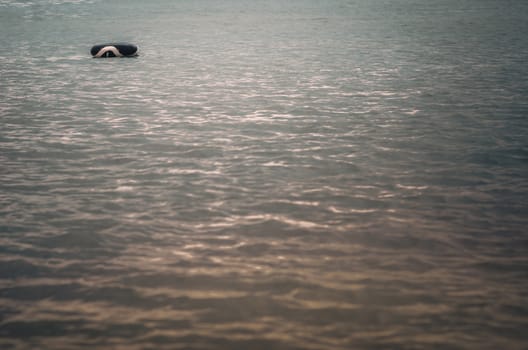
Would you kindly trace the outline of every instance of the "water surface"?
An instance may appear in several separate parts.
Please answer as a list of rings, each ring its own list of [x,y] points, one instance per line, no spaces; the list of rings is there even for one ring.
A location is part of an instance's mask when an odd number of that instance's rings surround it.
[[[528,54],[528,5],[523,1],[302,0],[287,1],[111,1],[0,1],[0,347],[10,349],[524,349],[527,343],[528,311],[527,257],[528,159]],[[91,59],[90,46],[109,41],[131,41],[140,47],[140,57],[129,59]]]

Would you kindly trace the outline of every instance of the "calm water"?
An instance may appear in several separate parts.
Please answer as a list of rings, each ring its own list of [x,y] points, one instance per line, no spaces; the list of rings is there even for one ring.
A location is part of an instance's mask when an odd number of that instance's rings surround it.
[[[89,0],[0,0],[0,345],[1,349],[343,349],[526,349],[528,338],[528,67],[528,3],[523,0],[290,0],[178,0]],[[90,46],[110,41],[131,41],[140,47],[140,57],[127,59],[91,59]]]

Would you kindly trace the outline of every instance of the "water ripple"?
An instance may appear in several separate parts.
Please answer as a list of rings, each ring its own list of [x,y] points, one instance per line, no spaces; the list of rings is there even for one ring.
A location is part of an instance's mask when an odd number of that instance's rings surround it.
[[[183,2],[153,1],[148,3],[59,0],[41,2],[0,0],[0,76],[0,347],[8,349],[353,349],[522,349],[526,343],[527,306],[526,209],[528,205],[526,122],[526,52],[526,4],[513,0],[499,17],[493,3],[423,4],[347,2]],[[108,40],[129,40],[140,45],[140,56],[134,59],[91,59],[89,45]]]

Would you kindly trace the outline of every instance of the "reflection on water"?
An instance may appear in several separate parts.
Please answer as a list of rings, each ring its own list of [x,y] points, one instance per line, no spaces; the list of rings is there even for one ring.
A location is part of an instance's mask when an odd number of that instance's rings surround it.
[[[0,1],[0,120],[0,347],[8,349],[468,349],[523,349],[528,339],[526,231],[528,135],[525,58],[527,53],[525,3],[511,0],[507,9],[495,0],[416,4],[412,1],[246,2],[236,0],[224,2],[114,1]],[[88,51],[92,44],[118,40],[138,43],[141,55],[135,59],[92,59]]]

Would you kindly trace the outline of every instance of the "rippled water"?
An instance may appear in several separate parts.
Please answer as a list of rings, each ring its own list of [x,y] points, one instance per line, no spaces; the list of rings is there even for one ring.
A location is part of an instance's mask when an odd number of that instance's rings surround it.
[[[521,0],[415,1],[411,0],[167,1],[0,0],[0,348],[12,349],[524,349],[528,341],[528,138],[528,4]],[[90,46],[107,41],[131,41],[140,47],[140,57],[128,59],[91,59]]]

